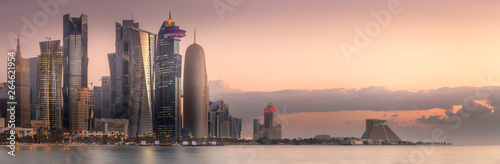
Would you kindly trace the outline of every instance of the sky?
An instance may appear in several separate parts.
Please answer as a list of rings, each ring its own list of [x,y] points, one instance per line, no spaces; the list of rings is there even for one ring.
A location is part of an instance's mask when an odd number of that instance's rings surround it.
[[[141,29],[156,33],[171,11],[174,22],[187,32],[181,43],[181,56],[193,41],[193,30],[197,30],[197,41],[205,50],[211,100],[223,99],[230,104],[231,115],[244,118],[243,136],[250,137],[252,120],[263,116],[263,110],[270,101],[281,111],[280,120],[285,128],[283,134],[286,138],[309,137],[323,133],[335,136],[361,136],[364,128],[364,120],[370,118],[387,119],[389,124],[401,138],[409,140],[422,140],[429,136],[433,129],[440,128],[446,131],[451,141],[466,144],[487,144],[490,138],[500,137],[500,128],[491,125],[500,125],[499,115],[494,110],[499,104],[497,95],[500,76],[500,45],[500,19],[499,0],[417,0],[388,0],[374,1],[360,0],[276,1],[254,0],[194,0],[176,1],[154,0],[134,1],[130,0],[110,1],[46,0],[30,1],[4,0],[0,4],[2,26],[0,32],[0,58],[6,58],[9,51],[15,48],[12,37],[20,34],[22,39],[21,50],[24,58],[40,55],[38,43],[48,37],[53,40],[62,39],[62,16],[67,13],[76,18],[82,13],[88,14],[89,64],[89,82],[100,86],[100,77],[109,75],[108,63],[106,54],[114,52],[115,23],[131,17],[140,24]],[[464,106],[464,102],[475,105],[478,109],[470,112],[472,116],[466,118],[457,111],[468,111]],[[457,115],[465,121],[458,128],[444,121]],[[0,81],[6,81],[6,71],[0,71]],[[0,68],[6,68],[6,62],[0,62]],[[58,4],[47,7],[43,4]]]

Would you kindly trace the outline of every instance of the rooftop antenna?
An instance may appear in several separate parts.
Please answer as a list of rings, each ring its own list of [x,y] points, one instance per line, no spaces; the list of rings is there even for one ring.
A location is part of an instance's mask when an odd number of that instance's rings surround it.
[[[196,29],[194,29],[194,43],[196,43]]]
[[[133,20],[133,10],[131,10],[131,20]]]

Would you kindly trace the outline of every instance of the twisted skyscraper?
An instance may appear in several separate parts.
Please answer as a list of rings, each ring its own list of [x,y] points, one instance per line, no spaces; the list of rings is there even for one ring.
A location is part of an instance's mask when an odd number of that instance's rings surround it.
[[[156,34],[148,32],[139,28],[139,24],[133,20],[123,20],[123,24],[116,23],[116,53],[108,54],[112,85],[113,105],[112,117],[120,119],[129,119],[129,137],[149,136],[153,135],[152,122],[153,86],[154,73],[152,67],[155,64],[153,59],[156,49]]]

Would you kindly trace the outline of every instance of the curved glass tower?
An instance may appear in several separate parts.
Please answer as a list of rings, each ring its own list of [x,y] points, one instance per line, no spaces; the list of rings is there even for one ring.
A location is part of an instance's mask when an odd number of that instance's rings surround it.
[[[207,75],[206,68],[204,51],[202,47],[195,42],[187,48],[185,56],[184,81],[184,106],[183,104],[184,110],[183,112],[184,116],[184,127],[190,130],[192,134],[195,138],[203,138],[207,137],[208,133],[208,94]]]

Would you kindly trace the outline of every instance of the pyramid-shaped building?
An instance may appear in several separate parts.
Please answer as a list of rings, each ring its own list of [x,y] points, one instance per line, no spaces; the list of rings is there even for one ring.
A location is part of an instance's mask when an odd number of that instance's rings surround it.
[[[381,141],[389,143],[397,143],[401,140],[388,125],[386,125],[382,124],[386,122],[386,120],[374,119],[367,119],[366,122],[366,130],[361,138],[362,139],[376,141]]]

